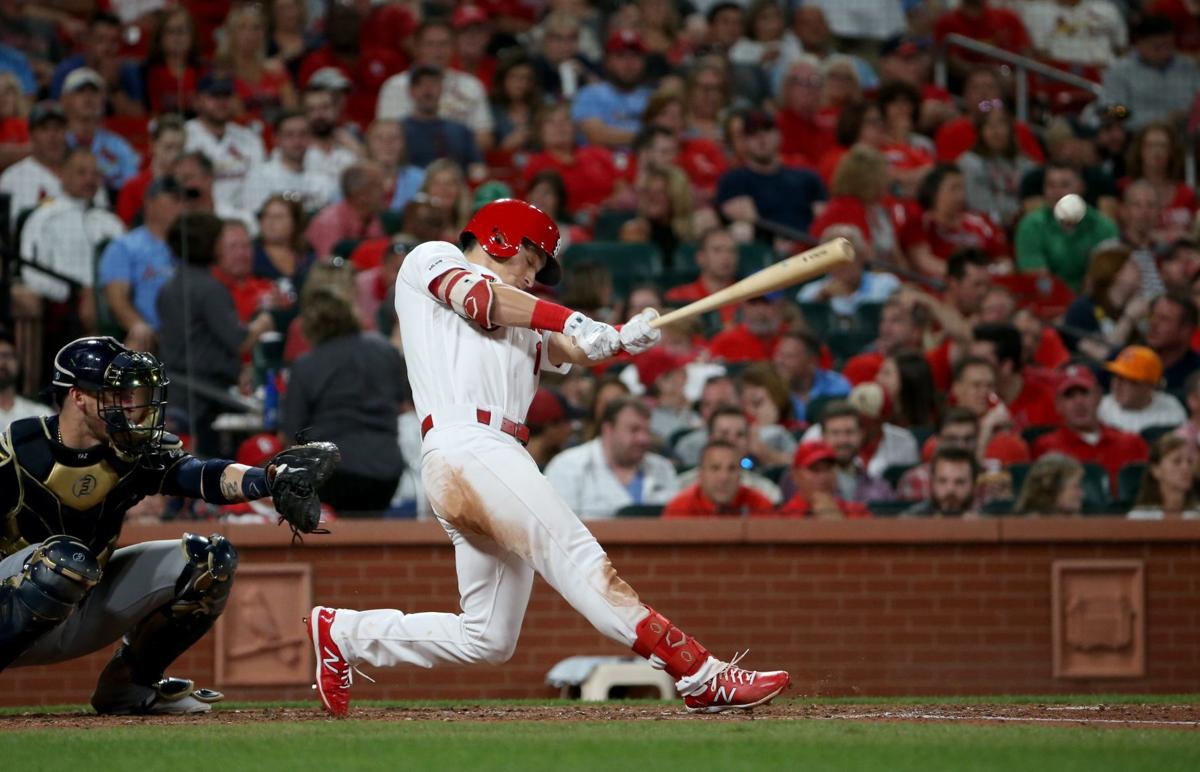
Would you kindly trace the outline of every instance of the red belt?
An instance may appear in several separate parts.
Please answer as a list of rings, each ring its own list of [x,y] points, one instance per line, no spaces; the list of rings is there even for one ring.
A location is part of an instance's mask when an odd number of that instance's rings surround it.
[[[500,431],[513,437],[524,446],[528,444],[530,433],[527,425],[515,422],[507,418],[503,418],[499,427]],[[476,416],[478,423],[491,426],[492,413],[488,410],[476,409]],[[428,414],[421,422],[421,433],[422,439],[434,427],[433,416]]]

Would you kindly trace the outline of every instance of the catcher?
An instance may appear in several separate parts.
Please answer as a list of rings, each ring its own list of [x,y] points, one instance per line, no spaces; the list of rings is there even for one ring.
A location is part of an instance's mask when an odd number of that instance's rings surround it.
[[[311,443],[282,451],[258,468],[219,459],[200,460],[184,452],[178,438],[164,432],[167,378],[156,357],[127,348],[111,337],[84,337],[67,345],[55,356],[53,389],[59,416],[16,420],[0,438],[0,669],[66,661],[123,641],[100,675],[90,703],[101,714],[205,713],[224,695],[181,678],[165,677],[164,670],[209,630],[225,606],[237,567],[238,553],[224,536],[185,534],[181,540],[156,541],[115,549],[126,511],[147,495],[162,494],[196,497],[218,504],[272,497],[280,517],[297,532],[314,532],[320,519],[316,490],[338,462],[338,449],[330,443]]]

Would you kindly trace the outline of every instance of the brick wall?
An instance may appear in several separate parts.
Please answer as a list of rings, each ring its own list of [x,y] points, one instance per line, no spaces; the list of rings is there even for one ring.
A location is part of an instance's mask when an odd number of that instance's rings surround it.
[[[681,524],[657,521],[596,523],[594,529],[622,576],[649,602],[722,656],[750,646],[749,666],[789,668],[798,687],[792,694],[883,695],[1090,692],[1187,692],[1200,687],[1200,522],[1158,523],[1094,520],[993,520],[969,522],[816,522],[764,520]],[[338,523],[335,533],[292,548],[279,528],[234,526],[226,531],[242,551],[243,565],[306,562],[312,565],[313,597],[321,604],[361,608],[395,607],[410,611],[458,609],[451,548],[439,528],[431,523]],[[1052,673],[1051,566],[1056,559],[1133,558],[1145,561],[1147,617],[1147,668],[1142,679],[1055,680]],[[515,657],[504,666],[391,669],[371,673],[380,683],[355,686],[359,698],[498,698],[551,696],[543,676],[556,661],[573,654],[624,654],[625,650],[599,636],[539,579]],[[0,704],[47,704],[85,701],[109,650],[51,667],[12,669],[0,675]],[[214,637],[210,635],[170,671],[214,686]],[[228,687],[230,699],[305,699],[312,695],[306,684],[292,687]],[[127,528],[127,542],[178,537],[178,526]]]

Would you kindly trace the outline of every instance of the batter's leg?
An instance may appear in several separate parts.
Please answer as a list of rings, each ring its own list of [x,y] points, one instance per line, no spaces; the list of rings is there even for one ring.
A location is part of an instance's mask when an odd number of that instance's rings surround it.
[[[654,610],[643,604],[635,591],[619,577],[602,547],[541,473],[529,455],[509,441],[465,442],[442,448],[435,442],[427,451],[423,465],[423,481],[428,495],[442,517],[462,532],[483,535],[524,559],[602,634],[633,649],[673,676],[690,709],[707,711],[750,706],[770,700],[786,687],[790,678],[782,671],[757,673],[720,660]]]
[[[407,614],[393,609],[358,611],[340,608],[332,625],[332,636],[349,662],[385,667],[404,663],[429,668],[439,662],[497,664],[507,661],[515,648],[532,588],[533,571],[525,562],[490,539],[465,534],[442,522],[455,547],[455,559],[462,614],[431,612]]]

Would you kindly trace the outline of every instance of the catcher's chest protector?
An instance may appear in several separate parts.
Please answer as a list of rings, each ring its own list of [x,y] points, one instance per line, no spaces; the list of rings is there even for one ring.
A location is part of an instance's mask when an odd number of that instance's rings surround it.
[[[119,455],[107,446],[85,450],[68,449],[54,440],[44,418],[31,418],[14,422],[9,429],[9,447],[0,447],[0,457],[7,457],[14,470],[0,484],[9,485],[15,476],[16,492],[7,491],[2,499],[15,502],[15,506],[0,515],[0,557],[7,556],[29,544],[41,542],[53,534],[67,534],[84,543],[105,563],[115,545],[126,512],[148,494],[160,489],[165,469],[151,470]]]

